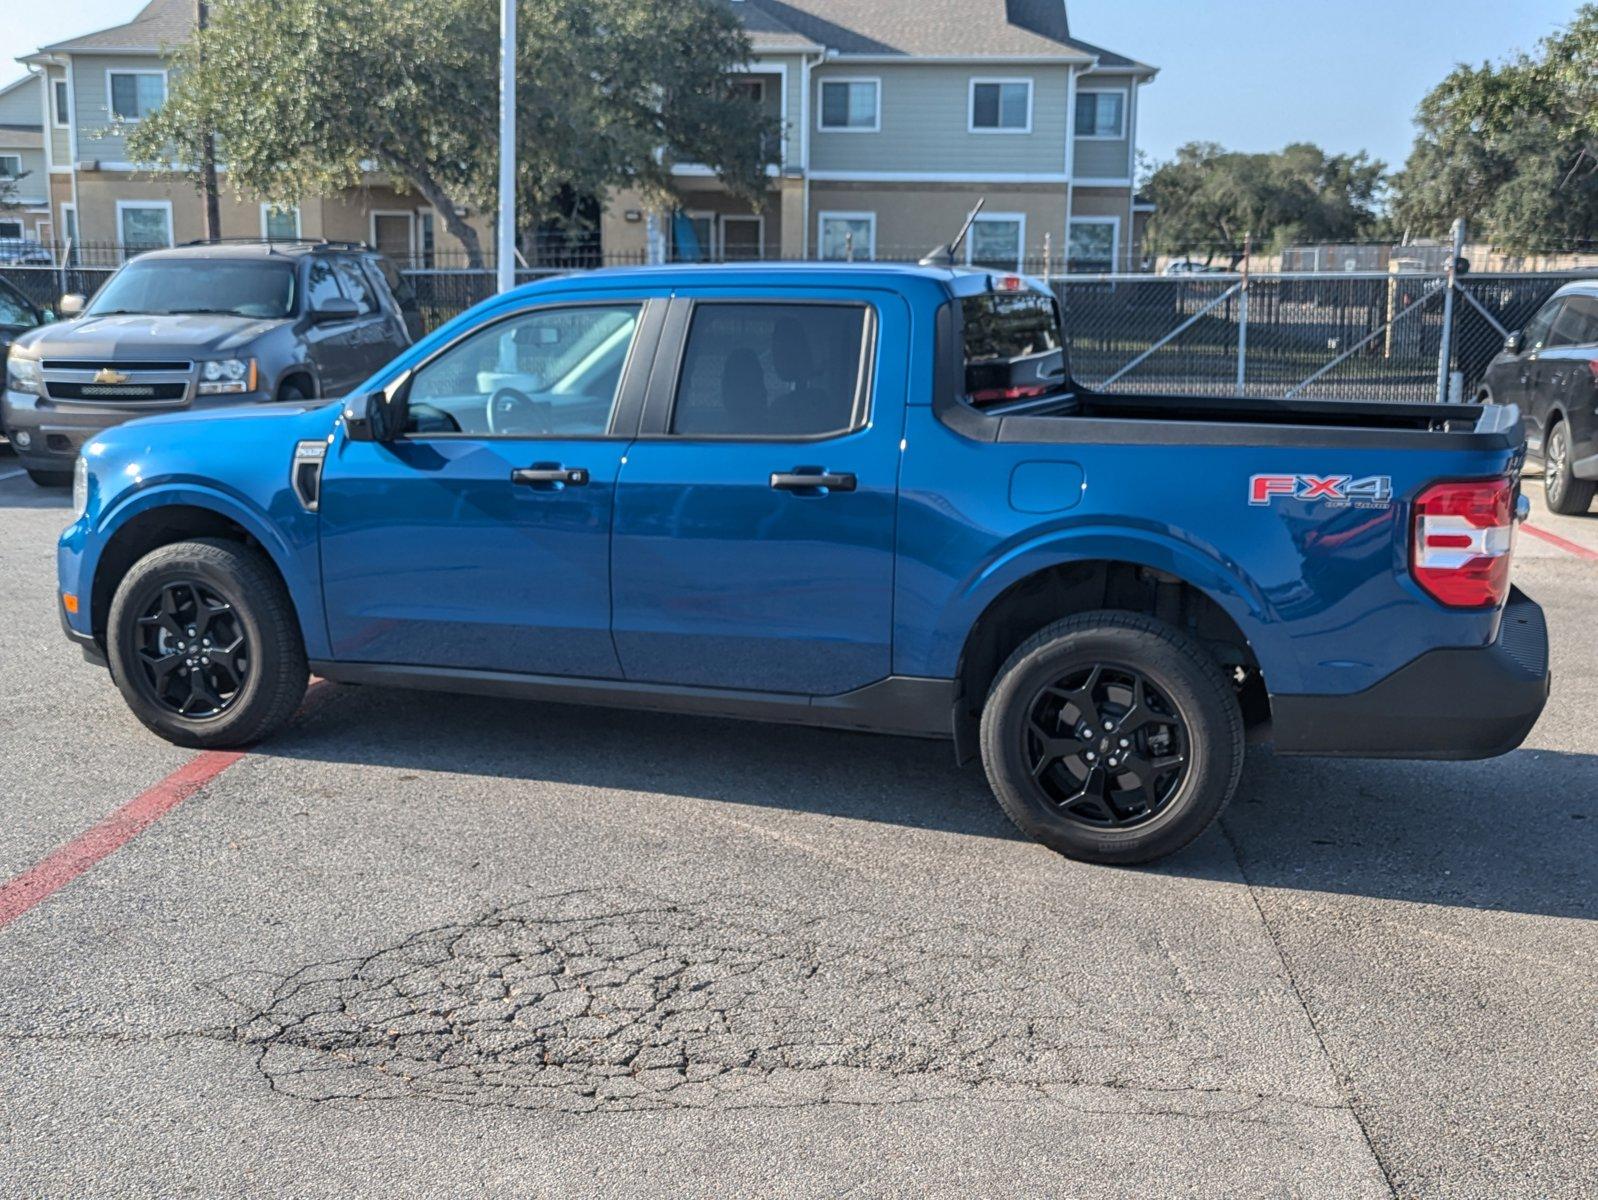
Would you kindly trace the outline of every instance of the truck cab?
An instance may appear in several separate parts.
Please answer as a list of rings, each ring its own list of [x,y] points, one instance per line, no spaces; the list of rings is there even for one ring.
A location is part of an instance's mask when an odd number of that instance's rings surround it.
[[[1546,636],[1539,609],[1508,583],[1523,446],[1513,408],[1095,395],[1071,380],[1063,315],[1049,291],[1019,276],[937,268],[799,265],[605,271],[522,287],[464,314],[385,366],[342,402],[139,421],[98,436],[78,461],[79,512],[59,548],[63,623],[154,731],[187,745],[240,745],[270,734],[295,708],[309,670],[330,680],[623,705],[951,738],[961,759],[980,755],[1000,803],[1022,829],[1064,853],[1104,862],[1141,862],[1179,848],[1208,825],[1234,791],[1249,735],[1289,752],[1467,758],[1505,752],[1524,739],[1548,695]]]

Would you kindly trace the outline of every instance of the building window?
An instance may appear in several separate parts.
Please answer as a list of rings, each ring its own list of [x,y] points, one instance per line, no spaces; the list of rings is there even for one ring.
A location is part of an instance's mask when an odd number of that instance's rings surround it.
[[[280,207],[262,203],[261,209],[262,235],[268,241],[293,241],[300,238],[300,212],[298,207]]]
[[[747,99],[756,104],[763,104],[765,97],[765,80],[760,78],[739,78],[732,81],[731,86],[733,94]]]
[[[20,220],[8,219],[0,219],[0,239],[21,239],[23,235],[23,225]]]
[[[1122,91],[1084,91],[1078,91],[1075,106],[1076,137],[1106,140],[1120,140],[1126,136],[1125,123],[1126,92]]]
[[[169,202],[145,202],[117,201],[118,236],[126,256],[157,247],[169,247],[173,244],[172,225],[172,210]]]
[[[974,221],[966,243],[968,265],[990,269],[1021,270],[1025,241],[1025,215],[1020,213],[1006,214],[982,214]]]
[[[70,117],[68,85],[65,80],[58,80],[52,82],[53,104],[53,120],[55,125],[62,127],[68,126],[70,122]]]
[[[425,211],[418,214],[419,225],[418,230],[420,265],[425,268],[432,268],[436,266],[436,230],[435,213]]]
[[[1118,249],[1119,220],[1115,217],[1099,218],[1072,218],[1068,227],[1068,269],[1073,272],[1107,273],[1114,270]]]
[[[0,154],[0,179],[15,180],[21,177],[21,162],[20,155],[10,154]]]
[[[880,80],[872,79],[831,79],[822,81],[818,128],[827,131],[858,132],[875,132],[880,130]]]
[[[973,79],[970,86],[969,107],[969,132],[1028,133],[1031,128],[1032,106],[1032,81],[1028,79]]]
[[[836,261],[867,261],[875,258],[876,214],[867,212],[821,212],[819,216],[819,241],[820,259]]]
[[[713,213],[679,211],[673,214],[671,225],[671,236],[672,262],[709,262],[715,259],[715,217]]]
[[[115,119],[126,121],[137,121],[155,111],[165,101],[166,77],[164,72],[131,72],[107,71],[110,112]]]

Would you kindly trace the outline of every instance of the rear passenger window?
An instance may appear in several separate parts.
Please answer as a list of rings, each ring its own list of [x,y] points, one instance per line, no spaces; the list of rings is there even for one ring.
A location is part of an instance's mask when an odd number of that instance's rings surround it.
[[[860,305],[820,304],[710,303],[696,305],[688,334],[670,428],[673,434],[688,437],[806,437],[846,432],[864,416],[860,403],[865,370],[867,308]]]
[[[360,315],[366,315],[375,311],[376,305],[368,282],[358,263],[349,259],[338,259],[336,269],[343,286],[345,294],[358,305]]]

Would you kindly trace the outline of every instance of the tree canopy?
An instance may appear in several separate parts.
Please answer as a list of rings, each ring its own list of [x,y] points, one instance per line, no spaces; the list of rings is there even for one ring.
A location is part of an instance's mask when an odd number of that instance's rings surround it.
[[[1405,167],[1395,181],[1394,218],[1417,234],[1440,234],[1454,217],[1467,215],[1476,231],[1506,249],[1525,252],[1566,248],[1598,237],[1598,4],[1584,4],[1569,27],[1542,40],[1534,54],[1519,54],[1499,64],[1460,65],[1423,99],[1417,114],[1418,137]]]
[[[178,52],[167,102],[129,133],[131,153],[144,164],[191,169],[205,129],[215,130],[227,185],[282,205],[349,187],[383,174],[429,201],[476,265],[482,261],[478,238],[462,211],[495,207],[499,39],[497,5],[469,0],[211,0],[208,27]],[[765,160],[777,127],[736,87],[731,70],[749,61],[748,37],[726,6],[707,0],[640,5],[636,0],[519,0],[517,185],[520,216],[527,227],[566,211],[574,194],[600,196],[608,188],[631,185],[658,199],[672,193],[671,164],[689,161],[712,166],[732,191],[758,204],[763,196]]]
[[[1154,167],[1141,191],[1156,207],[1147,232],[1152,251],[1237,260],[1248,233],[1261,248],[1278,248],[1294,242],[1355,240],[1371,235],[1377,223],[1386,166],[1362,153],[1353,155],[1331,154],[1309,143],[1293,143],[1277,153],[1231,152],[1214,143],[1196,142],[1180,146],[1174,159]]]

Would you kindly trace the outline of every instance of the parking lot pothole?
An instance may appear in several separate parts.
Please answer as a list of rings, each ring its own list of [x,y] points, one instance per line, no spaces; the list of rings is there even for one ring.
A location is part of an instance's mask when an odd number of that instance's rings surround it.
[[[733,897],[687,905],[615,888],[569,892],[493,910],[472,921],[422,932],[367,956],[305,967],[277,983],[231,1033],[256,1051],[258,1068],[278,1093],[310,1100],[429,1098],[474,1104],[581,1111],[848,1103],[876,1104],[1010,1090],[1030,1095],[1086,1084],[1110,1087],[1101,1064],[1133,1045],[1172,1041],[1171,1014],[1157,1004],[1120,1010],[1113,1018],[1072,993],[1063,966],[1025,941],[960,924],[883,933],[882,918],[786,913]]]

